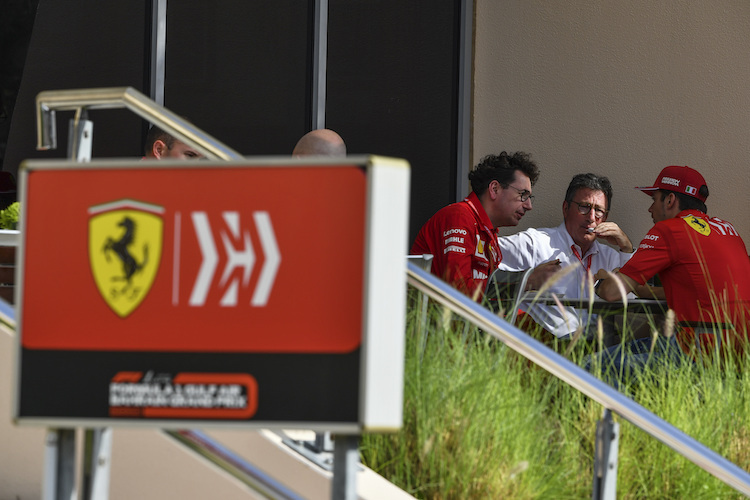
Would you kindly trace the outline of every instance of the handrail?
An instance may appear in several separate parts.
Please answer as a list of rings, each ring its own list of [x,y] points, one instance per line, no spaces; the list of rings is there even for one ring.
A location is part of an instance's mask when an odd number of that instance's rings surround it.
[[[407,282],[441,304],[503,342],[509,347],[605,407],[616,413],[629,422],[663,443],[715,477],[744,494],[750,496],[750,474],[730,461],[668,423],[546,346],[494,314],[488,309],[473,301],[444,282],[413,264],[407,263]]]
[[[93,109],[108,109],[125,108],[156,125],[197,150],[208,158],[225,160],[240,159],[242,155],[166,108],[157,104],[143,94],[131,87],[116,87],[112,88],[79,89],[43,91],[37,95],[36,103],[38,150],[56,149],[57,142],[55,110],[76,110],[78,115],[82,110]]]
[[[163,432],[185,446],[208,460],[215,465],[224,470],[266,498],[275,499],[302,500],[303,498],[267,474],[201,431],[195,430],[164,430]]]

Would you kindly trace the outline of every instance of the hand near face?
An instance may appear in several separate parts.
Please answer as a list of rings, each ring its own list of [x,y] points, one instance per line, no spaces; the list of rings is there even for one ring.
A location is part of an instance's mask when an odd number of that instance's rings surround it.
[[[620,251],[627,253],[632,253],[634,249],[632,243],[622,229],[615,222],[602,222],[594,228],[594,234],[599,238],[605,239],[609,243],[618,247],[619,247]]]

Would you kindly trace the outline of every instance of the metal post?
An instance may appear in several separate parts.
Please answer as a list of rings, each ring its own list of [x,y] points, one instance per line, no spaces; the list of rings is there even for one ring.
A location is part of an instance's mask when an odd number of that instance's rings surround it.
[[[44,462],[44,479],[42,491],[42,500],[72,500],[77,498],[75,487],[75,429],[48,429],[46,437],[46,443]]]
[[[324,128],[326,121],[326,101],[327,79],[327,45],[328,23],[328,0],[316,0],[314,3],[314,41],[312,87],[312,128],[317,129]]]
[[[617,458],[619,443],[619,424],[614,422],[610,409],[605,409],[601,420],[597,421],[594,461],[594,471],[592,500],[616,500],[617,464]]]
[[[315,451],[319,453],[322,452],[332,452],[334,448],[333,440],[329,431],[323,432],[316,432],[313,446]]]
[[[68,153],[68,157],[73,160],[81,162],[90,162],[92,154],[93,126],[93,122],[86,118],[86,111],[79,108],[76,111],[75,118],[69,121]]]
[[[87,500],[107,500],[109,491],[109,486],[111,459],[112,428],[99,428],[97,429],[87,429],[85,432],[83,479],[83,498]]]
[[[337,434],[334,440],[334,461],[332,491],[332,500],[353,500],[357,499],[356,478],[359,462],[358,435],[341,435]]]
[[[154,102],[162,106],[164,105],[165,73],[166,44],[167,18],[167,0],[152,0],[151,25],[151,58],[150,81],[150,96]]]

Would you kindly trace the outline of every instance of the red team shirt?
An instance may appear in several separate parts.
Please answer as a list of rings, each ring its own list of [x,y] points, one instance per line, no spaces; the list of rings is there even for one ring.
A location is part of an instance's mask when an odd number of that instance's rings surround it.
[[[502,258],[497,241],[497,233],[476,194],[472,192],[467,198],[460,202],[452,204],[438,211],[421,229],[417,236],[410,252],[411,255],[433,254],[432,273],[443,279],[464,293],[472,297],[480,289],[477,300],[481,299],[489,274],[496,269]]]
[[[686,210],[679,213],[677,217],[658,222],[644,238],[635,254],[621,269],[621,273],[642,284],[658,273],[664,288],[668,305],[675,313],[677,321],[716,323],[733,323],[741,333],[743,326],[750,323],[750,260],[744,242],[731,224],[715,217],[710,217],[698,210]],[[689,331],[682,338],[678,337],[683,348],[687,351],[693,339]],[[701,342],[710,340],[701,338]]]

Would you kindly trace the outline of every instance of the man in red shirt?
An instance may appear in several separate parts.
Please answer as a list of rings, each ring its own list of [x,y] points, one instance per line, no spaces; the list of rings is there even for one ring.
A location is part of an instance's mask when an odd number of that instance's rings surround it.
[[[499,227],[517,225],[526,212],[532,209],[532,188],[539,176],[538,168],[526,153],[519,152],[512,154],[503,152],[498,155],[489,155],[483,158],[468,175],[473,191],[463,201],[452,204],[438,211],[420,230],[409,254],[416,255],[433,254],[431,272],[467,295],[481,300],[488,277],[497,267],[502,258],[497,239]],[[546,277],[544,273],[535,273],[529,281],[542,280]]]
[[[643,239],[635,254],[615,275],[624,285],[626,291],[635,291],[655,275],[659,276],[669,308],[674,310],[676,321],[689,327],[678,329],[677,335],[668,339],[660,338],[656,353],[680,346],[676,350],[694,359],[720,347],[723,342],[736,349],[746,343],[750,322],[750,261],[745,244],[730,222],[707,216],[705,202],[708,196],[708,188],[702,175],[692,168],[681,166],[670,166],[663,169],[653,186],[637,188],[653,197],[653,203],[649,209],[655,224]],[[620,293],[615,279],[605,278],[605,273],[597,273],[600,280],[597,290],[599,296],[609,301],[620,300]],[[635,355],[630,357],[636,368],[644,364],[637,353],[648,354],[651,349],[651,339],[641,339],[633,342],[642,344],[625,346]]]

